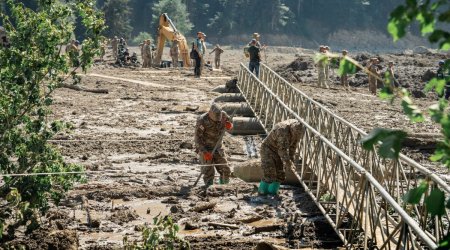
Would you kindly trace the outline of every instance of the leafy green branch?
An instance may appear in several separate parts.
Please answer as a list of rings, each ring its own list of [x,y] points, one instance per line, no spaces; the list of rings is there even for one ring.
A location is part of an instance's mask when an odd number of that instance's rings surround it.
[[[142,231],[142,242],[134,242],[130,243],[127,237],[124,237],[123,241],[124,249],[127,250],[175,250],[173,249],[187,250],[191,249],[189,243],[178,235],[179,227],[173,220],[170,216],[159,216],[159,215],[153,218],[153,223],[152,227],[145,227]]]
[[[99,53],[101,34],[104,27],[102,16],[95,8],[94,0],[78,0],[65,3],[55,0],[39,1],[40,6],[37,11],[30,10],[16,0],[7,0],[8,12],[1,12],[0,17],[10,43],[11,47],[0,47],[0,98],[0,174],[25,173],[33,173],[81,171],[81,166],[66,163],[60,153],[51,145],[47,143],[54,135],[69,126],[62,122],[56,121],[48,121],[48,115],[51,114],[52,94],[69,76],[73,76],[77,70],[70,63],[70,55],[61,53],[62,47],[70,41],[74,30],[73,17],[80,16],[86,31],[86,38],[83,42],[82,54],[79,56],[80,66],[85,72],[92,64],[94,55]],[[26,225],[28,232],[39,226],[37,218],[48,210],[50,201],[57,203],[72,186],[76,182],[82,180],[81,175],[53,176],[27,176],[15,177],[3,176],[0,188],[0,236],[5,240],[12,239],[18,226]]]

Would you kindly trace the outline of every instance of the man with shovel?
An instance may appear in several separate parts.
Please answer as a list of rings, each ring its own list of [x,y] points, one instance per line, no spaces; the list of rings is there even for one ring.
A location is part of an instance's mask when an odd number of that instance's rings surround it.
[[[304,126],[296,119],[290,119],[276,124],[262,143],[261,148],[261,165],[263,172],[263,176],[257,192],[264,195],[267,194],[277,195],[281,184],[286,178],[286,169],[291,169],[295,166],[293,164],[295,152],[304,130]]]
[[[213,103],[208,112],[203,114],[198,118],[195,129],[195,141],[196,151],[199,156],[201,164],[216,164],[218,165],[206,166],[202,166],[201,172],[203,175],[203,179],[206,186],[211,186],[214,182],[214,173],[215,175],[214,167],[219,172],[220,176],[219,184],[228,184],[231,171],[227,163],[224,152],[222,148],[222,141],[225,130],[231,130],[233,126],[230,118],[217,104]]]

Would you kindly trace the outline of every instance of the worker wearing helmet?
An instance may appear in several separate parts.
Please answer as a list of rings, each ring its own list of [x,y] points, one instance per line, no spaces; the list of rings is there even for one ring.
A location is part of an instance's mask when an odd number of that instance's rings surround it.
[[[450,74],[450,70],[449,69],[446,73],[446,69],[445,64],[447,63],[443,60],[442,60],[438,62],[438,69],[436,73],[437,73],[437,78],[442,80],[447,78]],[[447,99],[448,100],[450,96],[450,81],[448,81],[446,82],[445,91],[445,99]]]
[[[261,165],[263,172],[263,176],[258,189],[258,193],[263,195],[268,194],[277,195],[279,191],[280,185],[286,178],[286,174],[285,173],[287,169],[292,169],[296,149],[303,135],[304,127],[302,123],[295,119],[290,119],[276,124],[261,145]]]

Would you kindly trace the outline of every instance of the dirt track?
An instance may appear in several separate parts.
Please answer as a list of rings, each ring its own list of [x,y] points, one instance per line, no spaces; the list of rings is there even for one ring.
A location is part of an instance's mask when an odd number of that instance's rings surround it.
[[[193,130],[197,116],[206,110],[214,97],[218,95],[209,90],[224,83],[236,75],[239,65],[236,59],[243,60],[240,49],[225,52],[223,71],[207,71],[203,79],[194,79],[191,70],[116,68],[108,63],[96,65],[82,80],[82,84],[91,88],[105,88],[109,90],[109,94],[97,94],[60,89],[54,95],[54,118],[72,123],[75,129],[69,133],[58,135],[54,144],[59,147],[68,161],[83,164],[89,170],[106,171],[102,174],[88,174],[86,183],[78,185],[58,208],[53,208],[46,222],[55,240],[61,234],[69,239],[66,246],[79,244],[82,249],[120,249],[124,235],[133,240],[138,240],[140,235],[139,229],[157,215],[171,215],[182,227],[181,233],[192,243],[193,249],[250,249],[263,240],[294,248],[307,247],[330,248],[340,246],[340,242],[308,196],[299,188],[283,186],[279,199],[257,197],[256,186],[233,178],[229,186],[215,185],[206,191],[200,184],[196,187],[191,187],[200,170],[193,147]],[[367,88],[356,88],[348,93],[338,86],[326,91],[320,91],[308,84],[297,84],[301,89],[365,130],[378,126],[391,125],[401,128],[410,128],[413,132],[438,131],[431,122],[421,125],[410,125],[397,106],[390,106],[374,97],[369,96]],[[246,152],[246,141],[244,137],[226,135],[224,145],[232,166],[251,159]],[[290,48],[274,48],[268,52],[268,64],[275,67],[292,61],[301,50]],[[51,245],[40,240],[41,234],[26,239],[26,243],[44,249]],[[191,209],[201,202],[217,202],[213,209],[197,213]],[[210,221],[237,225],[240,229],[234,230],[210,226]],[[258,232],[258,228],[266,228],[268,224],[278,226],[265,232]],[[425,99],[419,102],[420,107],[428,105],[432,100]],[[262,138],[254,137],[258,145]],[[422,154],[417,153],[418,159],[423,159]]]

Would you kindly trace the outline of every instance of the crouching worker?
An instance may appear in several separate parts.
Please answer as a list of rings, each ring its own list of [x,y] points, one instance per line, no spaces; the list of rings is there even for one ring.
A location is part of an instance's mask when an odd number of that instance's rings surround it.
[[[226,156],[222,148],[222,141],[225,130],[231,130],[233,126],[230,117],[216,104],[212,104],[209,111],[203,114],[198,118],[195,129],[195,139],[196,151],[199,156],[201,164],[217,164],[219,165],[207,166],[202,166],[201,171],[203,175],[203,179],[206,186],[211,186],[214,182],[214,176],[215,174],[214,167],[220,175],[219,184],[228,184],[231,172],[226,160]]]
[[[261,156],[261,165],[263,172],[263,178],[260,183],[258,190],[258,193],[263,195],[268,194],[277,195],[281,184],[285,180],[286,176],[285,173],[287,168],[292,168],[295,152],[298,144],[302,136],[304,129],[303,125],[297,120],[291,119],[276,124],[266,138],[262,143],[260,154]]]

